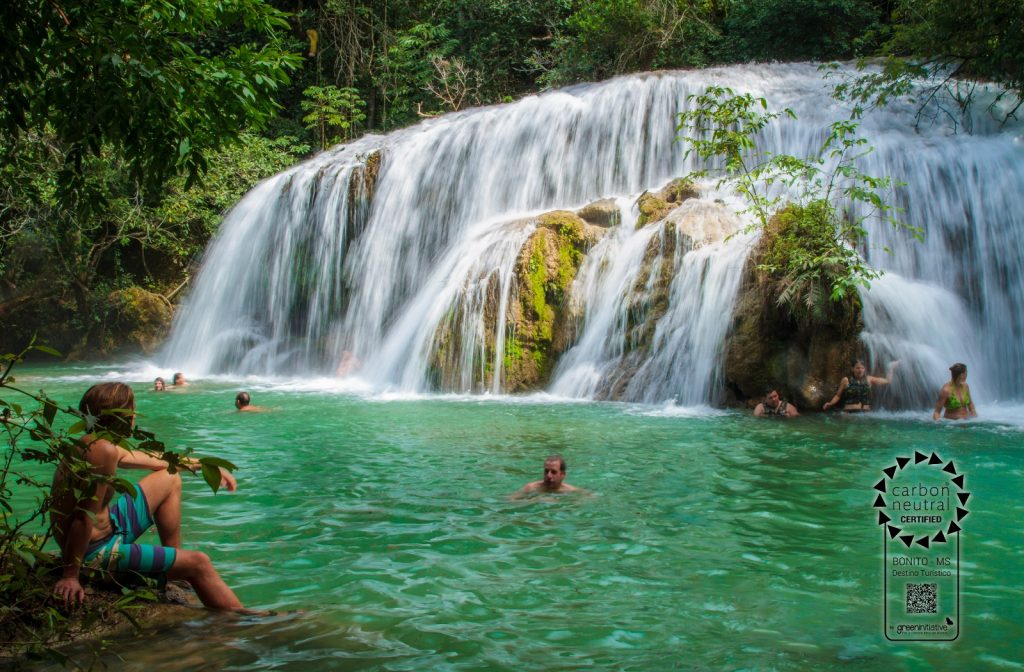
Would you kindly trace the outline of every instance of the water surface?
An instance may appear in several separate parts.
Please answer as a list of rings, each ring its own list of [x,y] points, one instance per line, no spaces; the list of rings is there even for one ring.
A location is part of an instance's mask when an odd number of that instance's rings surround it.
[[[371,396],[342,391],[316,381],[200,380],[185,392],[151,393],[139,373],[102,367],[30,367],[21,370],[20,383],[73,403],[95,379],[135,377],[141,424],[172,444],[227,458],[238,465],[239,492],[213,495],[198,478],[185,477],[184,544],[207,552],[246,605],[280,611],[275,618],[242,618],[201,612],[181,626],[114,645],[121,657],[105,660],[119,669],[455,670],[682,669],[847,670],[1018,669],[1022,655],[1024,513],[1020,498],[1024,477],[1021,422],[932,423],[926,411],[873,417],[813,417],[787,421],[755,420],[744,414],[701,408],[569,402],[545,398]],[[942,644],[888,643],[882,636],[882,538],[871,506],[881,469],[917,449],[955,460],[973,494],[962,540],[963,619],[959,641]],[[568,459],[568,481],[590,494],[508,499],[522,484],[540,477],[543,459],[554,452]],[[267,414],[238,414],[231,404],[238,389],[248,389]],[[1019,409],[1002,408],[995,415],[1020,418]]]

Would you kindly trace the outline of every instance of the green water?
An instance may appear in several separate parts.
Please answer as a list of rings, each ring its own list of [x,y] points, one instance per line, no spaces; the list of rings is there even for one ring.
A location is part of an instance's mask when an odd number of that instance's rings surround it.
[[[243,618],[200,611],[184,625],[115,644],[120,657],[103,660],[117,669],[458,670],[680,669],[842,670],[1021,669],[1024,656],[1022,458],[1020,426],[992,421],[962,425],[928,422],[926,413],[903,417],[802,418],[794,421],[755,420],[745,415],[610,404],[466,398],[383,399],[275,384],[201,381],[186,392],[155,394],[136,384],[141,424],[171,443],[232,459],[238,466],[239,492],[214,496],[197,478],[186,478],[184,545],[206,551],[245,605],[288,612],[271,618]],[[881,469],[917,449],[955,460],[973,495],[962,539],[962,619],[960,639],[950,643],[891,643],[882,636],[882,537],[871,506]],[[510,501],[509,494],[540,475],[544,457],[557,451],[568,459],[568,481],[591,493]],[[21,382],[73,403],[99,372],[37,367],[24,370]],[[231,404],[243,384],[270,413],[238,414]]]

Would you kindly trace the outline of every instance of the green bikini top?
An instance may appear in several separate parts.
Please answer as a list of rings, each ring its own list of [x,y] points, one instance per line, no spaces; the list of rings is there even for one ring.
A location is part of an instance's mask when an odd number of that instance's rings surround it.
[[[970,406],[971,402],[969,390],[965,387],[963,389],[963,394],[962,399],[956,396],[956,390],[955,386],[951,386],[950,394],[945,403],[945,408],[948,410],[958,410]]]

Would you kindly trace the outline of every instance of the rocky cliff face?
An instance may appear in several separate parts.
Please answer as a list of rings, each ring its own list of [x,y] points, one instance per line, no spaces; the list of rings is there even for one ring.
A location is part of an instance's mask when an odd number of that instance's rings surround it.
[[[572,343],[580,315],[574,313],[569,300],[571,285],[587,252],[606,232],[604,225],[612,223],[619,214],[605,202],[589,205],[578,213],[566,211],[556,211],[543,214],[536,219],[536,229],[524,245],[516,261],[513,297],[509,303],[503,361],[504,376],[503,387],[508,392],[530,391],[545,388],[558,358]],[[584,214],[599,224],[590,224],[580,214]]]
[[[138,287],[131,287],[126,289],[111,292],[105,302],[104,323],[99,342],[87,347],[97,347],[104,353],[109,355],[125,352],[129,353],[140,352],[151,355],[160,346],[169,329],[173,315],[173,308],[166,298]],[[71,352],[71,357],[84,357],[91,353],[76,351]]]
[[[725,351],[725,374],[729,403],[754,403],[762,399],[770,387],[778,387],[782,396],[801,410],[818,410],[831,396],[850,367],[850,361],[864,351],[858,336],[863,328],[860,300],[856,297],[831,306],[827,318],[795,317],[790,307],[778,302],[786,288],[784,277],[758,269],[775,236],[784,235],[776,220],[772,221],[744,266],[744,275],[732,316],[732,323]]]

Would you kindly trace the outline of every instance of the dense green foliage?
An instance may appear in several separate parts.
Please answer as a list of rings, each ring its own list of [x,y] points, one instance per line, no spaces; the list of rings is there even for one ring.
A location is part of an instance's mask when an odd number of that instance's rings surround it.
[[[879,218],[920,238],[920,232],[895,219],[886,197],[891,185],[889,180],[862,173],[855,164],[858,157],[871,151],[864,140],[856,137],[857,123],[846,121],[835,122],[818,152],[809,158],[757,151],[755,138],[780,116],[794,117],[792,110],[770,112],[766,101],[748,94],[738,95],[726,88],[711,87],[703,94],[691,98],[693,108],[680,115],[679,129],[690,150],[706,161],[720,160],[723,164],[723,179],[732,178],[754,217],[755,225],[764,231],[769,244],[758,268],[779,283],[778,302],[789,306],[792,314],[799,320],[827,322],[833,305],[855,298],[857,287],[865,287],[880,274],[866,263],[857,248],[866,244],[867,233],[863,225],[868,218]],[[772,187],[784,187],[782,193]]]
[[[784,61],[841,59],[870,54],[874,45],[872,36],[879,26],[880,10],[871,3],[861,0],[791,0],[787,2],[772,0],[751,0],[735,4],[725,22],[733,55],[740,60],[747,60],[771,58]]]
[[[838,93],[867,106],[909,92],[911,83],[933,72],[989,78],[1009,91],[1000,111],[1013,115],[1022,80],[1024,4],[1016,0],[946,1],[932,0],[415,0],[14,0],[0,4],[0,320],[4,325],[0,344],[16,350],[37,330],[65,351],[103,355],[113,293],[133,286],[173,301],[224,213],[245,189],[310,152],[370,131],[386,131],[444,112],[513,99],[539,89],[650,69],[698,67],[751,60],[832,59],[889,55],[884,70],[837,86]],[[970,86],[953,90],[963,104],[972,100]]]
[[[22,135],[1,169],[4,231],[0,235],[0,317],[3,321],[5,346],[27,343],[36,331],[48,333],[51,344],[65,351],[99,350],[106,336],[110,297],[114,291],[136,285],[154,293],[169,295],[186,280],[222,216],[254,183],[291,165],[306,147],[296,147],[286,139],[275,140],[251,134],[240,135],[239,142],[206,154],[207,171],[202,187],[189,187],[185,174],[165,181],[162,198],[151,203],[142,197],[124,164],[106,144],[98,156],[86,156],[81,163],[81,188],[103,199],[104,208],[70,208],[58,195],[61,182],[62,145],[50,136]]]
[[[1019,94],[1024,86],[1024,4],[1018,0],[901,0],[897,5],[894,21],[889,30],[890,37],[885,46],[886,54],[909,57],[916,68],[940,67],[951,77],[975,77],[991,80]]]
[[[148,189],[158,189],[166,178],[182,170],[194,179],[206,168],[205,150],[214,150],[237,136],[241,128],[265,123],[275,111],[274,92],[289,81],[285,71],[298,65],[297,58],[281,49],[275,34],[287,26],[284,16],[259,0],[121,0],[113,3],[83,0],[15,0],[4,4],[0,80],[5,104],[0,109],[0,128],[9,139],[31,129],[44,129],[61,147],[61,180],[57,195],[77,201],[83,200],[79,190],[89,155],[119,162],[133,181]],[[229,41],[221,35],[228,29],[238,30]]]
[[[1018,0],[981,0],[977,2],[958,0],[899,0],[894,5],[891,20],[868,34],[868,39],[880,41],[879,55],[885,56],[880,69],[836,85],[836,96],[854,101],[858,113],[871,106],[883,106],[893,99],[910,95],[916,84],[927,83],[917,98],[919,122],[940,119],[958,129],[963,123],[970,132],[970,116],[964,114],[977,100],[977,80],[994,83],[997,95],[986,96],[989,112],[1004,121],[1017,115],[1024,100],[1024,4]]]

